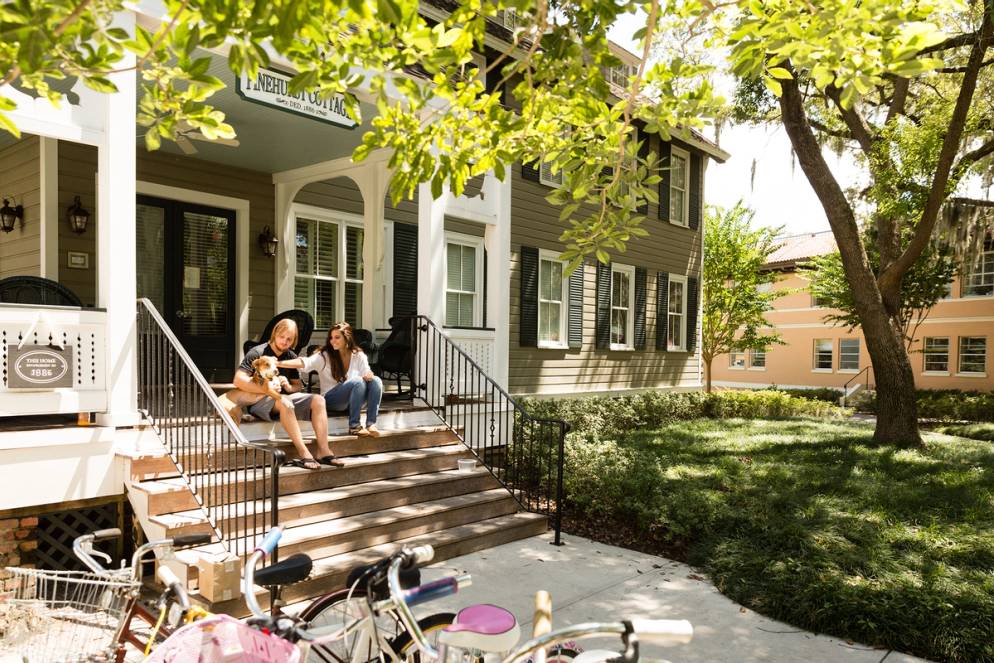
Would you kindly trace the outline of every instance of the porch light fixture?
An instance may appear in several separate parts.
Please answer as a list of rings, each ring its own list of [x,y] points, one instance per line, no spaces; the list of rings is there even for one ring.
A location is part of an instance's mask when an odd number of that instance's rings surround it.
[[[271,258],[276,256],[277,249],[279,241],[271,230],[270,226],[266,225],[258,237],[258,243],[264,255]]]
[[[15,227],[17,219],[23,219],[23,205],[10,206],[7,198],[3,198],[3,207],[0,207],[0,228],[5,232],[11,232]]]
[[[67,217],[72,230],[78,234],[85,232],[90,214],[81,204],[80,198],[77,194],[74,199],[74,204],[67,209]]]

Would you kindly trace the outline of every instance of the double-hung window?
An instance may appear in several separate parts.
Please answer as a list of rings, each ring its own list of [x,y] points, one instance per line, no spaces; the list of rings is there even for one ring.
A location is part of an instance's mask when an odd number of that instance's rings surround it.
[[[610,343],[610,348],[614,350],[625,350],[634,348],[634,282],[635,270],[633,266],[612,264],[611,283]]]
[[[994,242],[989,241],[985,243],[983,252],[977,257],[969,272],[963,276],[961,296],[987,296],[994,295]]]
[[[959,337],[959,359],[958,372],[962,374],[986,374],[986,337],[981,336],[979,337]]]
[[[949,361],[950,339],[947,337],[925,337],[923,344],[924,366],[924,372],[928,373],[930,372],[947,374],[949,370]]]
[[[840,339],[839,344],[839,371],[858,371],[859,366],[860,343],[859,339]]]
[[[686,349],[686,337],[687,333],[686,326],[687,313],[686,308],[687,304],[686,297],[687,280],[685,276],[670,274],[668,281],[667,314],[667,350],[672,351],[682,351]]]
[[[729,368],[734,369],[746,369],[746,352],[738,349],[729,352]]]
[[[749,357],[750,369],[761,370],[765,370],[766,366],[766,356],[767,354],[765,350],[749,350]]]
[[[689,226],[688,210],[689,168],[690,162],[688,153],[672,146],[670,160],[669,213],[669,221],[674,224],[685,227]]]
[[[568,291],[568,280],[564,278],[565,265],[553,251],[540,250],[539,259],[538,320],[538,347],[566,348],[566,335]]]
[[[318,208],[295,206],[295,236],[294,287],[293,296],[295,308],[306,310],[313,316],[316,329],[327,329],[342,319],[355,326],[362,326],[363,254],[363,232],[361,220]]]
[[[483,293],[483,238],[451,233],[446,233],[446,263],[447,267],[445,301],[445,325],[452,327],[482,327]]]
[[[814,341],[814,356],[813,369],[816,371],[831,371],[833,368],[833,344],[831,339],[818,339]]]

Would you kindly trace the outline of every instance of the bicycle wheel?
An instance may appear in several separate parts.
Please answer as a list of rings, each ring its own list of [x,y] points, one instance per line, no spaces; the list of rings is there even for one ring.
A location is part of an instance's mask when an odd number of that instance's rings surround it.
[[[418,620],[418,626],[425,635],[431,645],[437,648],[438,634],[448,626],[452,624],[455,618],[455,613],[437,613]],[[388,644],[398,660],[407,663],[421,663],[420,653],[408,631],[404,630]]]

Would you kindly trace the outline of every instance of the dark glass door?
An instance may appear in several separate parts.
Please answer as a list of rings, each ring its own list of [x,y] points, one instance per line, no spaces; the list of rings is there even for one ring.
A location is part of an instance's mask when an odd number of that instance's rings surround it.
[[[235,216],[233,211],[175,201],[139,196],[137,203],[137,222],[138,294],[151,300],[193,360],[209,382],[229,382],[233,375],[235,356],[234,305],[234,228]]]

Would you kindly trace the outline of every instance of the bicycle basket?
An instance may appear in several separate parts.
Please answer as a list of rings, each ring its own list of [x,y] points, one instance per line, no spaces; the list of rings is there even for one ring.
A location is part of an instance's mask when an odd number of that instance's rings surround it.
[[[4,654],[15,652],[27,663],[57,663],[91,660],[95,656],[105,652],[114,644],[114,637],[127,609],[130,598],[138,592],[140,583],[115,577],[107,577],[88,572],[68,571],[53,571],[8,567],[7,591],[0,594],[0,659]]]

